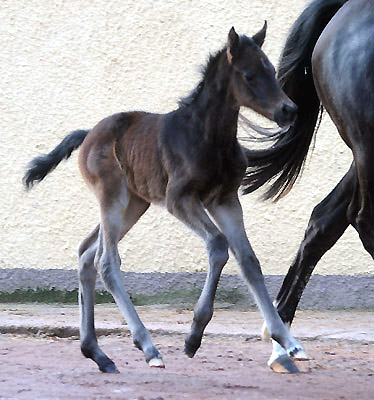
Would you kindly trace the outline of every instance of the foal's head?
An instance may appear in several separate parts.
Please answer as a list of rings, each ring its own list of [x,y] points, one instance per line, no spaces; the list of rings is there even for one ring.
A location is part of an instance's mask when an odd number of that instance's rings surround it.
[[[252,109],[283,127],[292,124],[296,118],[297,108],[295,104],[287,97],[280,87],[275,77],[275,69],[261,48],[264,42],[267,25],[265,21],[263,28],[251,38],[244,35],[240,37],[232,27],[228,35],[227,54],[228,61],[232,68],[231,81],[233,93],[238,106],[244,106]]]

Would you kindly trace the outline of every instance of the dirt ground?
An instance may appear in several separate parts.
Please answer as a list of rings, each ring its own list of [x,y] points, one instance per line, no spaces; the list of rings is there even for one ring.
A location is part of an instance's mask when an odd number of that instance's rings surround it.
[[[266,365],[270,347],[269,343],[239,335],[208,335],[194,359],[189,359],[182,353],[184,335],[179,333],[165,334],[152,334],[153,339],[163,353],[166,369],[153,369],[147,366],[140,351],[134,348],[130,337],[113,335],[100,338],[100,343],[107,354],[115,360],[120,374],[102,374],[92,361],[84,358],[80,353],[78,340],[69,338],[46,337],[5,334],[0,335],[0,399],[111,399],[134,400],[205,399],[224,400],[245,399],[304,400],[308,399],[329,400],[373,399],[374,381],[374,345],[364,341],[355,342],[329,339],[308,341],[304,343],[312,360],[301,363],[304,372],[294,375],[282,375],[271,372]]]

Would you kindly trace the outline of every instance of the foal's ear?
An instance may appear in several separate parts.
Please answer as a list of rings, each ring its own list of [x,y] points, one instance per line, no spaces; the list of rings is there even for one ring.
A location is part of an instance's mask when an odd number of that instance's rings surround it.
[[[235,27],[232,27],[228,35],[227,54],[228,60],[230,64],[232,63],[232,59],[236,52],[238,48],[240,39],[234,28]]]
[[[257,33],[252,37],[252,38],[256,44],[260,47],[262,47],[263,44],[265,39],[267,27],[267,21],[265,20],[263,28]]]

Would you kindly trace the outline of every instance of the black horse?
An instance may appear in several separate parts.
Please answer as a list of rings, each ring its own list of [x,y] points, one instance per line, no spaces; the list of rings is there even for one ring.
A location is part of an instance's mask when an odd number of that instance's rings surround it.
[[[263,151],[247,151],[249,167],[245,180],[247,193],[255,190],[271,179],[275,179],[266,193],[265,198],[278,198],[289,191],[302,169],[313,136],[318,127],[323,106],[327,110],[342,138],[353,153],[353,162],[348,172],[334,189],[313,211],[303,240],[276,299],[277,309],[284,322],[291,324],[304,289],[318,261],[339,239],[350,224],[356,229],[366,250],[374,257],[374,172],[372,165],[374,158],[374,75],[373,71],[374,49],[374,0],[316,0],[309,5],[295,22],[287,40],[280,62],[278,78],[283,90],[298,106],[298,116],[296,122],[287,133],[282,135],[271,148]],[[282,353],[277,345],[269,364]]]

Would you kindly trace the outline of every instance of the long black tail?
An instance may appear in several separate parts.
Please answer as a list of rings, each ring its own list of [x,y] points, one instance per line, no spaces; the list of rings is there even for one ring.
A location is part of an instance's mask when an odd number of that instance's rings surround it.
[[[76,130],[67,135],[57,147],[49,153],[35,158],[28,164],[26,172],[23,178],[23,182],[26,188],[29,189],[36,183],[38,183],[44,179],[46,175],[56,168],[59,163],[64,159],[68,159],[73,151],[79,147],[89,132],[89,130]]]
[[[348,0],[315,0],[307,7],[295,22],[288,37],[280,59],[278,74],[278,79],[283,91],[298,105],[298,116],[295,124],[268,149],[260,150],[245,150],[248,161],[248,167],[242,184],[244,193],[249,193],[254,191],[270,180],[275,179],[270,185],[269,189],[264,194],[265,199],[274,198],[278,199],[284,195],[291,189],[302,170],[313,137],[318,128],[323,110],[314,85],[311,64],[311,56],[317,40],[328,23],[335,14]]]

